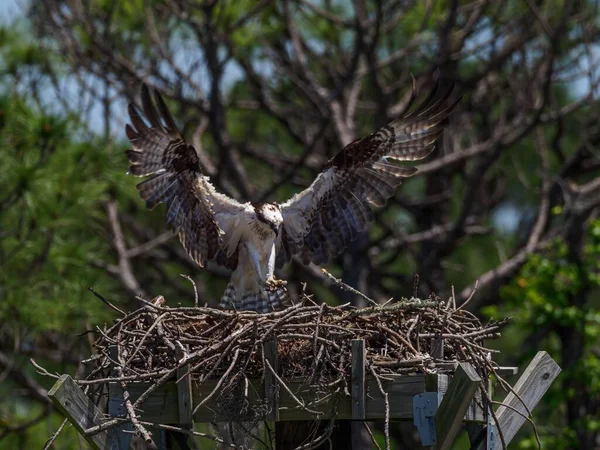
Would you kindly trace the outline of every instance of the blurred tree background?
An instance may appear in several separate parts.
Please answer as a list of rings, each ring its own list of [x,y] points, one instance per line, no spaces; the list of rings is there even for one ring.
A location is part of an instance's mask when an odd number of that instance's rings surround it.
[[[478,291],[467,307],[484,317],[513,316],[514,320],[497,345],[502,365],[522,365],[539,350],[548,350],[564,370],[534,414],[541,441],[549,449],[599,449],[600,445],[600,106],[598,102],[600,22],[597,2],[582,0],[433,0],[429,1],[315,0],[129,0],[47,0],[13,4],[0,32],[0,448],[41,448],[63,419],[44,396],[53,380],[36,375],[29,357],[58,373],[76,373],[79,360],[89,355],[95,328],[115,315],[88,291],[88,285],[124,309],[135,307],[134,296],[164,295],[169,304],[194,302],[191,285],[180,274],[192,275],[205,302],[216,306],[229,274],[215,265],[199,271],[164,224],[162,208],[146,211],[135,189],[136,180],[126,175],[125,104],[137,98],[142,81],[162,92],[184,133],[199,153],[202,168],[220,190],[243,201],[282,200],[307,186],[330,157],[351,141],[375,130],[401,113],[410,95],[413,74],[420,92],[430,88],[439,69],[443,84],[454,82],[462,99],[437,150],[384,208],[375,211],[376,225],[326,268],[377,300],[412,295],[414,274],[420,275],[419,294],[449,296],[453,285],[460,303],[468,297],[478,279]],[[320,302],[361,301],[331,287],[317,268],[294,262],[282,274],[296,293],[303,281]],[[394,449],[416,449],[411,427],[392,426]],[[52,448],[86,447],[68,426]],[[517,440],[513,448],[536,448],[530,427]]]

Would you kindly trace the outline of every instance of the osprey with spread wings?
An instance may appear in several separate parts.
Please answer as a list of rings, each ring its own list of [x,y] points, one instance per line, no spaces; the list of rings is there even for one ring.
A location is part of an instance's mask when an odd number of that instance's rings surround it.
[[[383,206],[404,178],[414,175],[417,168],[399,165],[398,161],[416,161],[427,157],[433,150],[457,101],[449,102],[452,88],[437,96],[439,83],[426,100],[418,107],[368,136],[351,143],[329,161],[311,185],[284,203],[241,203],[217,191],[206,176],[202,174],[196,150],[185,142],[160,95],[155,91],[153,103],[147,87],[143,85],[141,97],[143,112],[148,124],[142,119],[135,105],[129,105],[130,124],[125,128],[133,149],[127,151],[132,175],[149,178],[136,186],[149,209],[166,202],[166,219],[176,232],[189,256],[203,268],[210,259],[234,271],[220,303],[222,307],[266,313],[281,308],[287,299],[285,281],[274,279],[274,269],[288,263],[295,254],[304,263],[324,264],[331,257],[340,254],[368,225],[372,219],[370,205]],[[410,103],[416,98],[414,84]]]

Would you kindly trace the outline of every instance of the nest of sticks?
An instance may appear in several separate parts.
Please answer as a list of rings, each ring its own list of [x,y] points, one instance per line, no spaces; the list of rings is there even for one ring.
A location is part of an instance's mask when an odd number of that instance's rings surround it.
[[[88,367],[86,379],[75,380],[89,392],[106,392],[107,383],[119,383],[123,390],[128,419],[112,419],[86,432],[93,434],[127,421],[132,422],[137,432],[148,442],[151,438],[138,414],[145,399],[166,382],[174,380],[183,368],[196,384],[219,379],[214,389],[201,403],[213,398],[219,399],[220,411],[215,411],[215,420],[225,417],[232,421],[242,412],[248,417],[239,388],[251,378],[262,378],[268,370],[279,381],[280,388],[291,392],[285,383],[285,379],[301,380],[323,394],[323,400],[330,400],[332,395],[348,395],[351,370],[352,339],[364,339],[366,372],[377,379],[381,393],[385,398],[381,382],[386,376],[399,374],[452,372],[458,362],[470,362],[485,382],[496,367],[490,355],[496,351],[486,347],[486,341],[497,338],[508,319],[483,324],[476,316],[455,304],[452,298],[446,301],[436,296],[426,299],[411,298],[358,309],[349,305],[333,306],[318,304],[309,296],[303,293],[300,302],[284,310],[267,314],[244,311],[228,311],[206,307],[169,307],[161,295],[150,301],[139,299],[144,306],[130,313],[121,312],[122,316],[111,327],[96,328],[100,336],[95,343],[96,354],[82,362]],[[276,372],[264,355],[264,343],[277,342],[278,368]],[[145,382],[147,387],[144,393],[134,401],[129,398],[127,387],[134,382]],[[308,404],[294,397],[300,407],[313,412],[319,404]],[[265,404],[254,406],[256,419],[265,417]],[[224,443],[220,438],[170,426],[176,429]],[[443,338],[443,353],[436,346]],[[486,386],[482,384],[485,402]],[[386,415],[386,431],[389,419]]]
[[[157,381],[174,373],[180,367],[187,364],[194,381],[220,378],[226,373],[242,374],[247,377],[261,377],[266,369],[261,348],[264,343],[275,340],[278,345],[279,377],[301,377],[317,381],[350,375],[352,339],[365,340],[367,366],[379,374],[435,373],[451,370],[454,362],[469,361],[486,377],[494,368],[489,355],[496,351],[485,347],[485,341],[497,338],[508,319],[483,324],[475,315],[438,298],[420,299],[403,299],[392,303],[358,309],[349,305],[333,306],[317,304],[308,296],[304,295],[301,302],[287,309],[269,314],[260,314],[249,311],[228,311],[206,307],[167,307],[163,297],[157,297],[143,307],[126,315],[109,328],[98,330],[100,337],[94,344],[97,354],[85,362],[94,362],[96,374],[85,383],[109,381],[100,375],[109,371],[121,373],[110,381]],[[443,355],[437,355],[434,347],[440,338],[444,341]]]

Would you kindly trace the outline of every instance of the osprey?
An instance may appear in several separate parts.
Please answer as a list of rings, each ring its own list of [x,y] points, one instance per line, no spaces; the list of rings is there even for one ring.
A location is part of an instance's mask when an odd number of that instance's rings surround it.
[[[220,303],[221,307],[265,313],[282,308],[287,296],[285,281],[274,279],[274,269],[288,263],[295,254],[305,263],[323,264],[331,257],[338,255],[367,227],[372,218],[370,205],[383,206],[403,179],[415,175],[416,167],[398,165],[397,161],[419,161],[431,153],[447,122],[448,116],[458,101],[448,102],[453,87],[437,97],[439,82],[426,100],[409,114],[405,114],[367,137],[355,140],[329,161],[311,185],[284,203],[241,203],[217,191],[206,176],[202,174],[196,150],[184,140],[160,95],[156,91],[152,100],[148,89],[144,84],[141,94],[143,112],[149,126],[132,103],[128,109],[132,125],[126,124],[126,133],[133,147],[126,152],[130,163],[130,174],[141,177],[150,177],[136,186],[149,209],[166,202],[166,221],[177,233],[188,255],[202,268],[210,259],[234,271]],[[415,82],[407,110],[415,99]]]

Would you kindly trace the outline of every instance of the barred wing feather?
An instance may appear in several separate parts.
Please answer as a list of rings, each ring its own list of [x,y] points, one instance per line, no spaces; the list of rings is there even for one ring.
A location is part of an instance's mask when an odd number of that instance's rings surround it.
[[[155,106],[148,89],[144,84],[141,96],[143,113],[150,126],[147,125],[134,105],[130,104],[128,110],[131,122],[125,128],[133,149],[126,151],[130,164],[129,172],[136,176],[149,178],[137,185],[141,197],[151,209],[160,203],[167,203],[166,220],[177,233],[188,255],[202,267],[210,260],[216,257],[218,263],[234,269],[237,262],[237,241],[232,229],[239,214],[243,213],[245,206],[215,190],[208,178],[201,173],[197,154],[194,148],[186,143],[177,128],[164,102],[158,93],[154,94]]]
[[[280,206],[283,218],[283,229],[278,238],[277,261],[278,267],[289,261],[293,255],[298,255],[304,263],[312,262],[318,265],[327,262],[330,257],[339,255],[357,235],[367,228],[372,219],[371,205],[382,206],[404,179],[416,174],[417,168],[399,165],[398,162],[422,160],[432,152],[447,123],[448,116],[458,102],[448,102],[453,86],[438,96],[439,83],[426,100],[409,114],[403,115],[369,136],[352,142],[328,162],[324,169],[309,187]],[[414,84],[411,104],[415,97]]]

